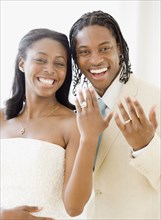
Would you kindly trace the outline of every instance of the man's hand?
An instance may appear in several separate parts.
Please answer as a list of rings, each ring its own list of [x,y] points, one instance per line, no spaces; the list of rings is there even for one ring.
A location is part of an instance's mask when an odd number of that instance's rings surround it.
[[[117,125],[126,139],[129,144],[135,151],[145,147],[147,145],[148,145],[154,136],[157,126],[158,125],[156,117],[155,106],[152,107],[149,114],[149,118],[147,118],[141,105],[136,99],[132,101],[130,97],[124,98],[127,105],[128,113],[121,101],[118,105],[121,114],[124,121],[123,123],[117,113],[115,115],[115,120]]]

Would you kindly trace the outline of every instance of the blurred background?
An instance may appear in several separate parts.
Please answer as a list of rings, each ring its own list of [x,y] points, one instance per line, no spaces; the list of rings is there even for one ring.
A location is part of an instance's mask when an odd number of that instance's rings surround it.
[[[160,87],[160,0],[153,0],[127,1],[129,0],[112,1],[108,0],[104,1],[39,1],[13,1],[1,0],[1,76],[1,82],[0,80],[1,88],[1,100],[0,104],[2,108],[4,101],[8,98],[10,94],[14,71],[14,63],[17,52],[18,44],[21,38],[31,29],[43,27],[53,29],[57,31],[63,32],[68,35],[72,25],[83,13],[95,10],[102,10],[112,15],[117,21],[122,31],[123,35],[129,46],[130,52],[130,58],[132,65],[132,69],[134,73],[145,80],[150,82]],[[83,219],[84,214],[77,218]]]
[[[14,70],[14,63],[17,51],[18,44],[21,38],[31,29],[43,27],[57,30],[58,31],[63,32],[68,35],[72,25],[80,16],[86,12],[96,10],[102,10],[109,13],[118,21],[125,39],[129,45],[130,53],[130,58],[132,65],[132,69],[135,74],[148,81],[160,87],[160,0],[155,0],[123,1],[109,1],[111,0],[103,1],[13,1],[1,0],[1,83],[1,107],[3,107],[4,100],[8,98],[10,94]]]

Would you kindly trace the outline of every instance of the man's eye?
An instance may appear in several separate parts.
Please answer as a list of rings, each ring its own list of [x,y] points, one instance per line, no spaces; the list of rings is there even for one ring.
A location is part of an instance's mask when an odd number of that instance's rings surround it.
[[[81,50],[83,51],[78,51],[78,55],[80,55],[85,56],[90,54],[90,51],[88,50]]]
[[[106,52],[110,51],[111,48],[109,47],[102,47],[104,48],[100,48],[100,52]]]

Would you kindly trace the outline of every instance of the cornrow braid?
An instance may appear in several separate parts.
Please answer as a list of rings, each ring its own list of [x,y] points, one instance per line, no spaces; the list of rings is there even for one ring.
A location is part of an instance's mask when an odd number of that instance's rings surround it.
[[[76,52],[76,39],[78,32],[82,30],[85,27],[93,25],[99,25],[108,28],[111,32],[114,37],[115,37],[116,41],[120,46],[121,55],[120,56],[120,64],[122,67],[120,75],[120,82],[125,84],[128,80],[132,72],[131,70],[131,66],[129,58],[129,49],[127,44],[122,34],[119,26],[117,22],[110,14],[103,12],[99,10],[100,11],[95,11],[86,13],[83,15],[75,22],[70,30],[69,36],[72,55],[74,63],[73,64],[73,69],[74,73],[73,76],[73,94],[75,95],[76,90],[76,86],[80,83],[82,75],[82,74],[78,66]],[[88,80],[84,80],[85,83]]]

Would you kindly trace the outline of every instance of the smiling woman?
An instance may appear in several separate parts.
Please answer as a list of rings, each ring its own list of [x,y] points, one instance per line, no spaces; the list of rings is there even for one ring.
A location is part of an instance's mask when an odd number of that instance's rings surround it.
[[[60,88],[64,81],[66,76],[67,62],[66,53],[63,46],[57,41],[50,39],[44,38],[34,43],[34,47],[29,48],[28,51],[28,55],[25,59],[22,57],[19,58],[19,68],[21,68],[21,71],[25,72],[26,78],[26,82],[30,82],[34,85],[33,89],[35,89],[35,85],[37,85],[37,93],[42,92],[43,97],[47,91],[47,95],[52,94]],[[29,94],[31,95],[32,87],[30,86],[29,88],[30,92]],[[32,68],[34,70],[31,76],[30,72]],[[52,53],[55,49],[56,53]],[[39,90],[39,87],[43,87],[41,88]],[[28,91],[25,92],[28,93]],[[44,47],[45,44],[45,49]],[[44,89],[47,88],[46,90]]]
[[[14,117],[18,115],[22,110],[23,105],[27,98],[34,99],[35,95],[45,96],[45,92],[50,93],[51,102],[53,102],[53,96],[62,104],[72,109],[74,108],[72,104],[68,101],[68,95],[72,77],[71,66],[71,60],[69,47],[67,37],[64,35],[57,32],[46,29],[36,29],[31,31],[26,35],[22,39],[20,42],[18,52],[15,63],[15,73],[12,90],[12,96],[6,103],[6,117],[9,119]],[[64,88],[67,95],[63,97],[64,92]],[[43,90],[39,89],[39,87],[45,88]],[[49,80],[53,83],[49,85]],[[17,98],[16,102],[13,101]],[[46,87],[49,89],[45,89]]]
[[[65,134],[62,128],[67,126],[67,121],[74,128],[76,124],[74,123],[75,115],[71,110],[75,108],[68,100],[68,96],[71,79],[71,59],[68,41],[66,36],[60,33],[47,29],[33,29],[25,35],[20,42],[15,64],[15,74],[12,89],[12,97],[6,101],[6,106],[1,112],[1,132],[2,139],[1,142],[3,159],[2,162],[3,166],[1,178],[2,180],[1,190],[2,194],[2,205],[5,210],[3,213],[3,219],[19,219],[34,218],[30,211],[36,211],[35,215],[39,216],[54,217],[63,217],[68,218],[63,205],[62,200],[64,161],[65,150],[68,144],[69,138],[67,135],[65,141],[63,137]],[[33,205],[44,207],[42,211],[34,209]],[[32,207],[22,208],[22,205],[27,205]],[[21,206],[17,209],[9,210],[16,206]],[[43,175],[47,175],[44,182],[42,178]],[[63,115],[66,120],[60,120]],[[46,159],[42,156],[46,154]],[[50,171],[53,175],[48,175]],[[76,131],[76,137],[79,137]],[[76,146],[78,145],[75,139]],[[52,207],[54,204],[54,210]]]
[[[89,89],[85,90],[86,106],[81,108],[83,101],[85,102],[84,94],[80,91],[77,96],[76,103],[77,114],[71,110],[75,110],[75,106],[71,104],[68,98],[70,86],[72,78],[71,61],[71,57],[68,39],[66,35],[49,29],[40,28],[29,31],[20,42],[15,64],[15,72],[11,98],[6,101],[5,109],[1,109],[1,153],[2,157],[1,182],[1,204],[3,208],[0,213],[3,220],[24,219],[32,219],[43,220],[60,219],[67,219],[81,214],[91,194],[92,188],[92,178],[93,166],[98,138],[100,134],[108,125],[112,117],[112,113],[108,115],[105,121],[101,116],[94,91]]]

